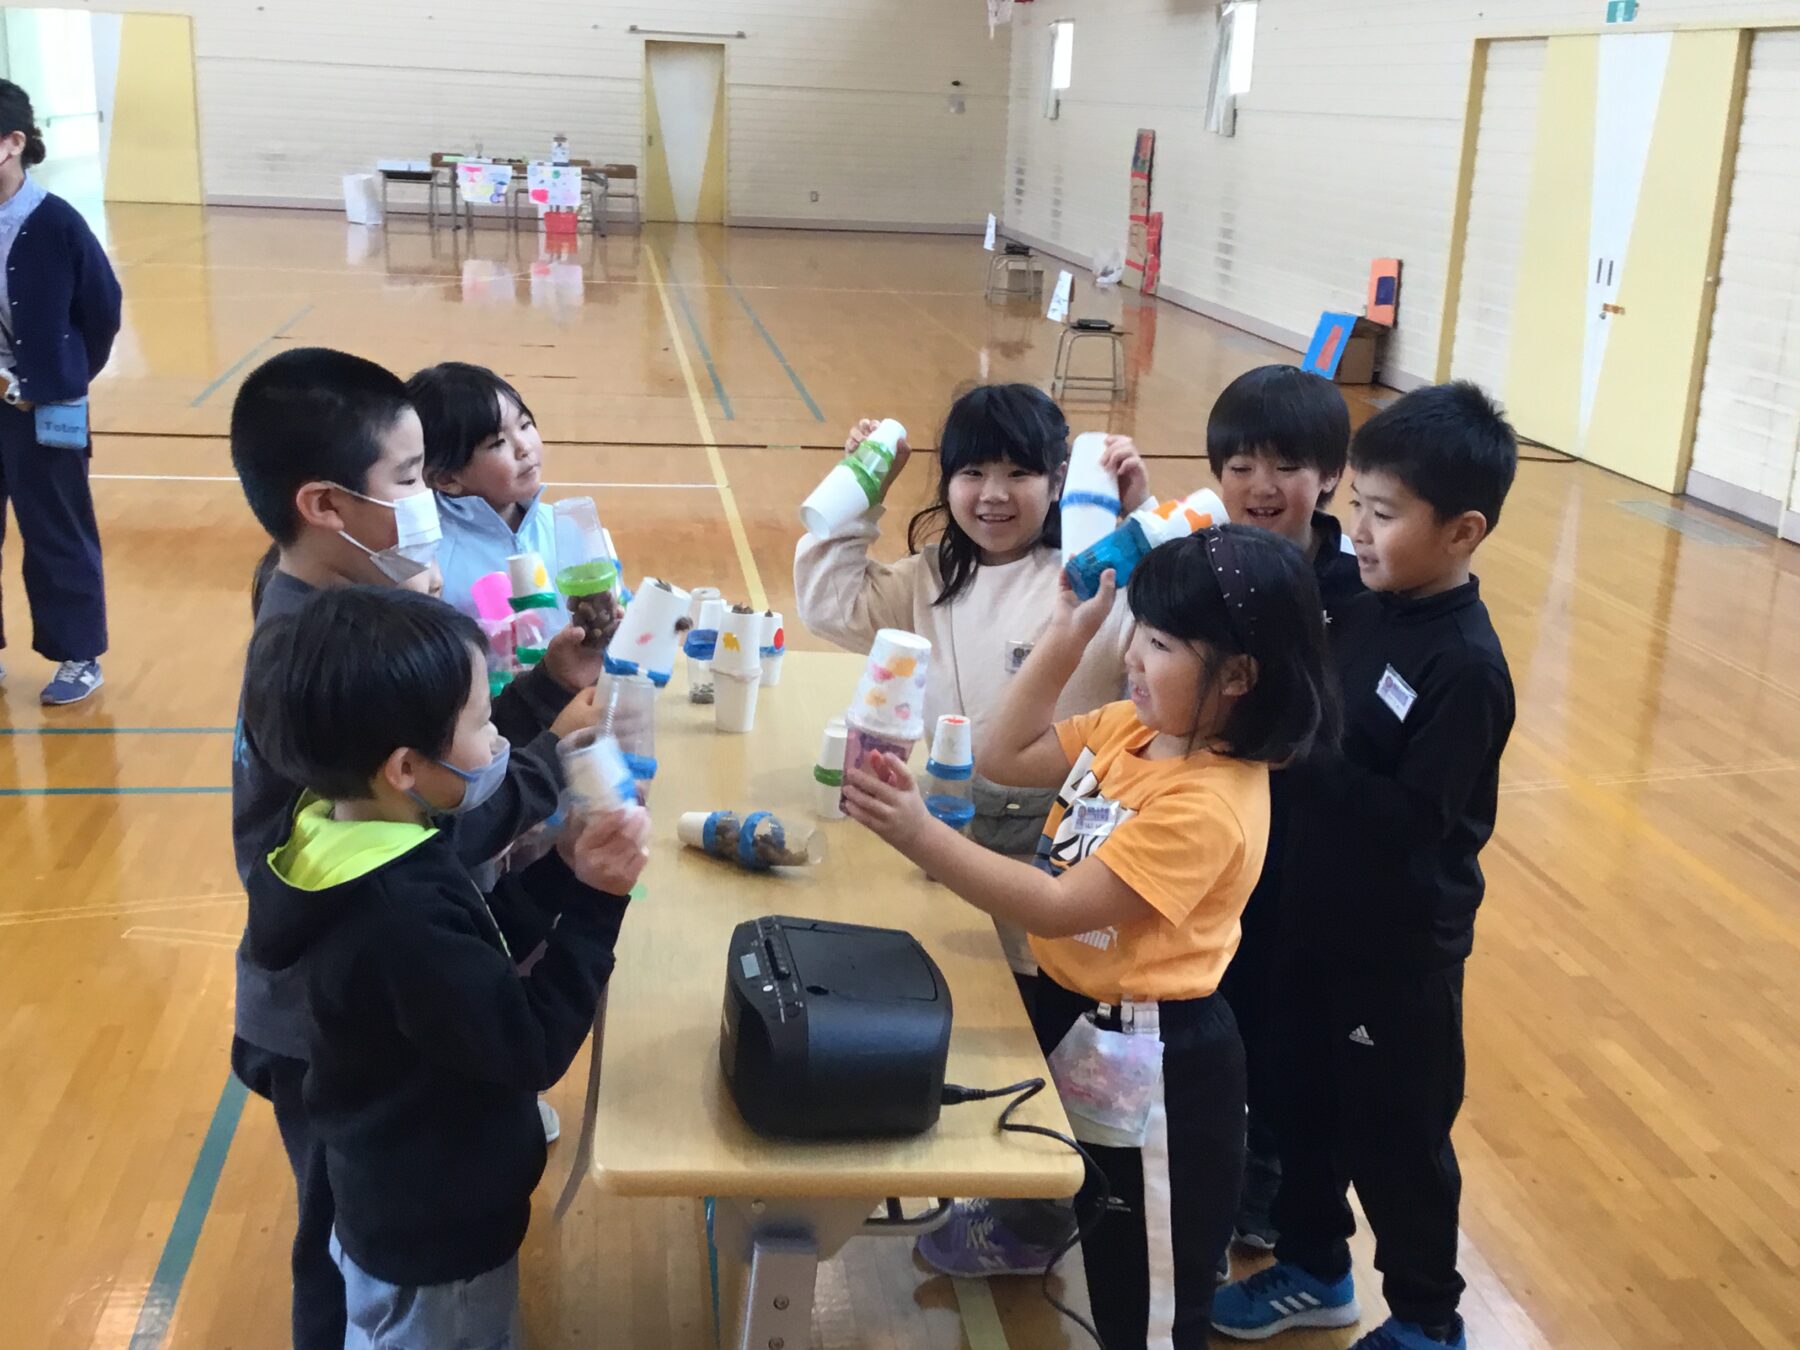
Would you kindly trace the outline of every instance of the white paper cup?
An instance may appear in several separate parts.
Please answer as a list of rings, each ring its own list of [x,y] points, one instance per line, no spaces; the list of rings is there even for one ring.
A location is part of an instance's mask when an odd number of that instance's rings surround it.
[[[715,674],[733,673],[754,675],[761,681],[761,649],[765,626],[764,615],[758,612],[733,609],[724,615],[719,631],[719,639],[712,664]]]
[[[962,768],[973,764],[971,723],[967,717],[950,714],[941,715],[936,726],[929,758],[934,762],[950,768]]]
[[[779,612],[769,611],[763,615],[764,629],[761,641],[760,658],[763,687],[773,687],[779,684],[783,657],[785,653],[785,619]]]
[[[931,650],[930,640],[905,630],[883,629],[878,631],[851,704],[852,720],[864,730],[898,741],[915,742],[925,736],[924,703]]]
[[[562,739],[557,749],[571,803],[582,811],[604,811],[637,802],[635,780],[617,741],[612,736],[585,729]]]
[[[831,821],[842,820],[846,818],[842,805],[841,771],[839,771],[840,782],[830,782],[814,781],[814,813],[821,819]]]
[[[714,700],[716,729],[722,733],[743,734],[750,732],[754,724],[760,684],[760,671],[744,673],[720,670],[714,669]]]
[[[533,551],[507,557],[507,569],[512,596],[521,598],[525,596],[550,592],[553,588],[551,577],[542,557]]]
[[[1105,434],[1089,432],[1077,436],[1072,450],[1062,495],[1062,553],[1064,562],[1090,547],[1117,527],[1120,507],[1117,477],[1100,466],[1106,442]]]
[[[823,480],[803,502],[800,513],[803,526],[814,538],[825,539],[846,524],[869,511],[872,505],[862,483],[848,467],[840,463],[833,467]]]
[[[646,674],[658,685],[666,684],[671,676],[680,641],[675,625],[688,614],[690,598],[687,591],[647,576],[635,593],[607,650],[608,658],[628,671]]]
[[[705,831],[707,822],[714,813],[708,812],[687,812],[680,815],[677,826],[678,841],[685,846],[703,850],[705,846]]]

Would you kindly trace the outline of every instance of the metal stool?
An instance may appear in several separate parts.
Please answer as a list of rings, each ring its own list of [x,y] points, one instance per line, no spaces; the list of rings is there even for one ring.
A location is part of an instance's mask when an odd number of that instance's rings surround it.
[[[991,257],[984,298],[992,300],[997,292],[1006,298],[1022,295],[1040,298],[1042,293],[1044,272],[1040,263],[1027,245],[1009,243]],[[1014,290],[1011,278],[1021,272],[1026,275],[1029,286],[1028,290]]]
[[[1124,340],[1126,333],[1109,321],[1078,321],[1064,327],[1059,338],[1053,369],[1051,396],[1060,399],[1070,390],[1104,393],[1112,400],[1121,397],[1127,390],[1124,373]],[[1083,339],[1108,339],[1111,345],[1111,377],[1098,375],[1071,376],[1070,368],[1076,344]]]

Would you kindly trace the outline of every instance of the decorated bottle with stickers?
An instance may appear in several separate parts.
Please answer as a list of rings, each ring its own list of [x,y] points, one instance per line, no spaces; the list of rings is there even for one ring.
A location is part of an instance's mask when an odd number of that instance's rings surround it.
[[[1229,521],[1222,500],[1210,489],[1201,489],[1183,499],[1140,507],[1103,538],[1071,559],[1064,569],[1074,591],[1084,601],[1092,598],[1099,590],[1103,573],[1113,570],[1118,589],[1124,590],[1134,570],[1156,546]]]
[[[878,751],[904,762],[924,732],[924,702],[931,647],[929,640],[905,630],[883,629],[877,633],[850,707],[846,711],[846,771],[868,768],[869,756]]]

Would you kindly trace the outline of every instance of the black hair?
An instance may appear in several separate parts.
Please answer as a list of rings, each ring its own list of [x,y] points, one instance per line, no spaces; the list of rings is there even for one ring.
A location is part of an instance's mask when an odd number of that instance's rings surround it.
[[[1430,505],[1440,522],[1471,510],[1483,514],[1490,532],[1496,525],[1517,469],[1517,437],[1497,404],[1472,382],[1460,381],[1423,388],[1410,392],[1366,422],[1353,437],[1349,458],[1352,468],[1390,473]]]
[[[439,758],[448,750],[471,692],[472,664],[484,648],[477,623],[439,600],[393,587],[352,586],[318,591],[293,613],[277,616],[257,627],[246,663],[244,721],[247,736],[280,776],[331,800],[365,799],[382,764],[396,749],[409,748]]]
[[[424,436],[427,472],[435,476],[457,473],[468,465],[476,449],[498,434],[502,424],[501,398],[509,399],[525,419],[536,420],[516,389],[500,375],[485,367],[462,362],[445,362],[418,371],[406,383],[407,394],[421,418]]]
[[[908,551],[919,553],[935,532],[942,534],[937,546],[943,588],[933,605],[948,605],[971,584],[979,559],[979,547],[956,522],[949,506],[949,486],[955,475],[968,468],[1003,460],[1035,474],[1053,475],[1069,458],[1069,425],[1060,408],[1045,392],[1034,386],[1016,383],[973,386],[953,402],[939,437],[939,483],[935,503],[914,516],[908,527]],[[1060,507],[1052,500],[1038,542],[1040,546],[1061,547]]]
[[[1299,464],[1316,469],[1323,477],[1335,480],[1343,475],[1351,433],[1348,409],[1340,390],[1323,376],[1289,365],[1265,365],[1239,375],[1222,392],[1212,408],[1207,425],[1207,455],[1214,474],[1222,480],[1227,461],[1238,454],[1267,455],[1280,462]],[[1325,506],[1335,488],[1322,491],[1317,506]]]
[[[35,115],[29,95],[22,87],[8,80],[0,79],[0,138],[20,131],[25,134],[26,142],[21,158],[25,168],[33,167],[44,162],[47,152],[42,132],[35,122]]]
[[[1158,546],[1149,553],[1129,578],[1128,599],[1135,620],[1170,636],[1205,648],[1200,707],[1208,705],[1224,677],[1224,656],[1247,655],[1256,665],[1255,681],[1237,702],[1216,735],[1215,746],[1232,757],[1283,765],[1336,743],[1341,719],[1334,681],[1328,672],[1322,603],[1314,571],[1292,543],[1270,532],[1246,525],[1224,525]],[[1235,574],[1229,579],[1230,604],[1213,559],[1216,534]]]
[[[392,372],[364,358],[325,348],[295,348],[269,359],[248,376],[234,400],[230,423],[230,454],[247,500],[258,521],[277,544],[291,544],[302,528],[294,497],[301,485],[327,480],[353,492],[366,490],[369,470],[380,460],[383,439],[409,407],[404,384]]]

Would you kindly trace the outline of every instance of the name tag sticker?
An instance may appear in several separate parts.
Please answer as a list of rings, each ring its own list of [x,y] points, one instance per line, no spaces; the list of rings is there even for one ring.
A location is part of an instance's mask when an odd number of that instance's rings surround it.
[[[1400,721],[1404,722],[1417,698],[1416,693],[1390,665],[1385,669],[1375,692]]]
[[[1089,835],[1110,833],[1117,821],[1118,808],[1116,803],[1100,798],[1090,798],[1077,801],[1074,805],[1075,827],[1078,834]]]
[[[1007,643],[1006,650],[1005,668],[1008,675],[1017,673],[1029,657],[1035,646],[1034,642],[1015,640]]]

